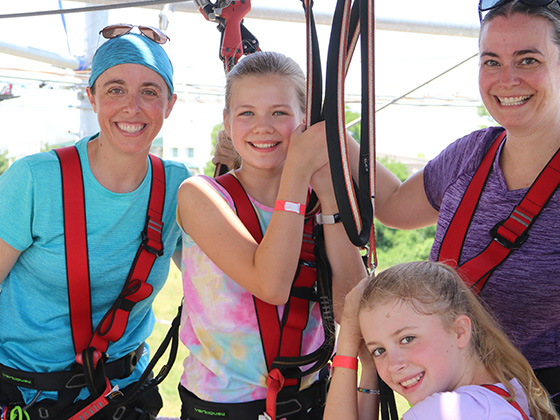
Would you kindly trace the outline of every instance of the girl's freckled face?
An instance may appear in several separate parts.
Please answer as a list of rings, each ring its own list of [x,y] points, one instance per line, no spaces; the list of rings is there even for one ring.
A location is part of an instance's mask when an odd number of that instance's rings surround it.
[[[359,319],[363,336],[368,348],[372,354],[380,377],[395,391],[402,395],[412,404],[418,403],[433,393],[453,390],[459,381],[460,373],[457,368],[461,357],[454,332],[447,329],[439,316],[419,314],[411,305],[400,300],[395,299],[391,301],[360,312]]]

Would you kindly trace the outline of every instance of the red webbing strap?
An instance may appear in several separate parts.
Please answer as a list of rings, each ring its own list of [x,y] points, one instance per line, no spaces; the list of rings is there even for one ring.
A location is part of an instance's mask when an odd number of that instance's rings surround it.
[[[485,184],[499,147],[507,132],[503,131],[496,139],[486,154],[474,175],[460,203],[446,232],[439,252],[438,261],[444,262],[448,265],[457,268],[457,266],[468,228],[473,217],[483,188]]]
[[[91,310],[90,288],[87,239],[85,212],[85,203],[81,164],[76,146],[62,147],[54,150],[58,157],[61,169],[64,227],[64,232],[72,232],[71,236],[64,234],[65,245],[68,293],[70,312],[70,318],[75,354],[80,354],[88,345],[93,333]]]
[[[455,212],[443,239],[439,252],[438,261],[444,262],[451,267],[456,268],[461,256],[461,252],[466,235],[479,199],[491,169],[500,145],[506,134],[505,130],[496,139],[484,157],[473,177]]]
[[[281,327],[278,317],[277,307],[254,297],[255,306],[263,347],[263,351],[269,372],[269,376],[267,380],[268,389],[267,396],[267,406],[275,406],[276,396],[283,386],[298,386],[299,378],[285,378],[279,369],[273,368],[273,362],[276,357],[300,357],[303,331],[308,322],[309,310],[309,300],[291,296],[284,308],[283,322]],[[232,174],[226,174],[215,178],[217,182],[225,188],[233,199],[238,216],[256,241],[262,241],[262,233],[256,213],[245,191],[237,179]],[[292,288],[312,288],[316,278],[314,243],[312,234],[313,224],[313,218],[309,218],[304,225],[304,232],[298,270]],[[271,418],[275,418],[268,410],[267,411]]]
[[[163,226],[162,220],[165,197],[165,172],[162,160],[152,155],[149,155],[152,165],[152,180],[146,222],[142,235],[142,242],[138,250],[124,286],[118,298],[99,324],[89,345],[105,352],[110,341],[115,342],[124,334],[128,320],[129,315],[135,304],[151,295],[153,288],[147,281],[148,276],[157,257],[163,254],[162,232]]]
[[[529,417],[527,415],[519,405],[516,401],[507,400],[510,396],[510,394],[505,390],[497,386],[489,384],[483,384],[481,386],[486,388],[505,398],[521,415],[524,420],[529,420]]]
[[[260,329],[265,359],[269,369],[276,354],[280,346],[281,330],[276,307],[254,297],[254,302]],[[227,190],[234,202],[238,216],[257,243],[261,242],[263,237],[258,218],[252,205],[243,187],[233,175],[229,174],[225,174],[214,179]],[[271,355],[268,349],[274,349]],[[267,328],[260,328],[261,324]],[[267,331],[263,336],[263,331]]]
[[[109,341],[117,341],[125,331],[129,313],[135,304],[151,294],[152,288],[146,281],[156,257],[163,253],[163,246],[161,237],[163,208],[165,196],[165,173],[162,160],[150,155],[152,166],[152,181],[146,223],[142,235],[143,239],[124,287],[115,303],[102,320],[96,331],[92,334],[91,305],[87,243],[87,235],[84,188],[80,159],[75,146],[55,149],[61,168],[63,208],[70,321],[77,362],[84,366],[85,379],[93,379],[96,372],[97,361],[103,363],[101,353],[106,351]],[[72,416],[70,420],[83,420],[92,416],[108,404],[112,398],[123,394],[118,391],[112,392],[110,381],[104,376],[105,388],[93,402]],[[84,363],[84,357],[92,348],[98,356],[92,364]]]
[[[105,389],[100,396],[78,412],[68,419],[71,420],[84,420],[88,419],[99,412],[102,409],[108,405],[112,395],[111,391],[112,387],[109,379],[106,379],[106,385]],[[117,391],[119,395],[123,395],[121,393]]]
[[[508,218],[498,223],[490,232],[493,239],[487,247],[478,255],[458,267],[458,271],[471,289],[477,294],[481,291],[494,269],[506,259],[512,251],[519,248],[526,239],[530,228],[560,184],[560,149],[548,163],[531,186],[519,204],[513,209]],[[505,131],[496,140],[478,168],[457,210],[459,217],[453,219],[444,237],[445,247],[443,241],[438,260],[446,263],[452,266],[456,266],[459,260],[466,233],[478,201],[496,155],[500,143],[505,134]],[[466,198],[467,200],[467,210],[462,208]],[[472,208],[472,214],[468,214],[468,207]],[[471,192],[471,186],[477,177]],[[452,239],[456,240],[455,244]]]
[[[301,346],[303,331],[307,324],[309,313],[309,300],[294,296],[290,296],[287,306],[288,316],[284,318],[282,329],[282,338],[279,355],[283,357],[298,357],[301,353]],[[300,262],[292,288],[312,288],[316,280],[316,273],[313,234],[313,218],[308,218],[304,225],[302,248],[300,256]]]
[[[91,303],[87,249],[87,239],[84,188],[80,161],[77,149],[73,146],[55,149],[60,162],[62,178],[64,224],[66,232],[73,232],[65,235],[65,240],[70,319],[75,352],[79,356],[87,347],[93,347],[105,353],[109,342],[118,340],[124,332],[130,311],[135,304],[151,295],[152,287],[146,281],[156,257],[163,253],[161,233],[163,227],[162,218],[165,195],[165,173],[162,160],[150,155],[152,166],[152,182],[146,224],[142,235],[143,239],[126,282],[116,302],[104,317],[94,334],[91,319]]]

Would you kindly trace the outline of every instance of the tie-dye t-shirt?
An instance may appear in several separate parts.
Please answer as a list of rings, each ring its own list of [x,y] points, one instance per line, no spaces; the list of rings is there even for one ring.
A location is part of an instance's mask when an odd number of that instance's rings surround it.
[[[203,400],[218,402],[247,402],[266,398],[266,385],[267,371],[252,295],[225,274],[209,259],[187,234],[183,232],[183,284],[185,299],[183,308],[180,337],[190,352],[184,362],[184,371],[180,381],[183,386]],[[302,354],[310,354],[322,344],[324,338],[318,305],[312,304],[309,320],[303,336]],[[260,204],[250,198],[256,210],[264,233],[271,218],[273,209]],[[218,191],[230,206],[234,208],[233,201],[227,192],[211,178],[203,177],[211,186]],[[317,374],[302,380],[302,388],[306,388],[317,379]],[[281,320],[283,306],[278,306],[278,312]]]

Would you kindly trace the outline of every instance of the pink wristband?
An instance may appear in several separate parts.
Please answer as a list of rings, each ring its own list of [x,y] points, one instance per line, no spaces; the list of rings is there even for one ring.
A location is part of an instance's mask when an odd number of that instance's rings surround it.
[[[298,203],[287,201],[277,200],[275,204],[275,206],[274,210],[276,210],[290,212],[298,214],[305,215],[305,205]]]
[[[337,355],[333,356],[333,361],[332,366],[335,367],[343,367],[349,369],[356,370],[357,372],[358,368],[358,360],[356,357]]]

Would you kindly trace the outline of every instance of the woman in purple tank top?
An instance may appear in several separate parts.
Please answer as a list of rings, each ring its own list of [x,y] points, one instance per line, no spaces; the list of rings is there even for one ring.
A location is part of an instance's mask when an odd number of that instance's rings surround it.
[[[557,319],[560,312],[560,193],[557,188],[559,177],[558,163],[551,161],[560,148],[560,5],[558,1],[516,0],[481,0],[479,6],[481,14],[479,88],[484,104],[492,116],[502,127],[493,127],[472,133],[456,141],[418,172],[402,183],[385,168],[378,164],[376,204],[376,217],[387,226],[402,229],[415,229],[437,223],[437,231],[430,258],[456,266],[466,281],[478,282],[469,278],[473,269],[482,271],[487,280],[479,295],[490,307],[514,344],[520,349],[559,407],[560,400],[560,323]],[[465,211],[461,201],[493,143],[503,132],[504,138],[491,153],[478,193],[466,201],[473,203],[472,210]],[[547,165],[552,176],[546,175],[546,193],[529,191]],[[451,221],[464,218],[464,232],[460,234],[449,233]],[[486,263],[473,259],[490,247],[501,257],[491,256]],[[521,235],[499,226],[511,216],[510,222]]]

